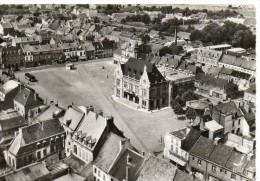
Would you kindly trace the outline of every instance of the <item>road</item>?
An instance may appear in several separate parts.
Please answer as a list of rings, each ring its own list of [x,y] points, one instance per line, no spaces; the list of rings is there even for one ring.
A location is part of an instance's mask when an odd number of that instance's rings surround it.
[[[110,103],[107,99],[102,92],[99,87],[97,87],[94,81],[93,76],[91,78],[90,74],[91,75],[85,67],[83,67],[83,71],[87,72],[86,76],[82,77],[82,76],[80,78],[83,82],[86,81],[90,84],[93,92],[95,92],[96,93],[92,95],[96,98],[97,104],[101,106],[102,110],[106,113],[106,112],[111,114],[114,118],[115,123],[119,128],[120,130],[124,130],[124,135],[131,140],[132,144],[136,146],[137,148],[138,149],[143,151],[152,153],[152,151],[148,149],[145,145],[140,139],[134,132],[131,128],[131,126],[127,124],[117,111],[113,104]],[[81,71],[78,71],[79,75],[81,75],[80,72]]]

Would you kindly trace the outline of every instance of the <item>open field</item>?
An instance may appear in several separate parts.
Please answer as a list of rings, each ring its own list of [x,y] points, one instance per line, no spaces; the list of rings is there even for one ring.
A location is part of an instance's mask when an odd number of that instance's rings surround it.
[[[167,132],[182,128],[188,124],[188,120],[182,121],[177,120],[175,115],[171,109],[168,109],[153,113],[146,113],[135,110],[122,105],[114,101],[111,97],[113,93],[113,73],[116,66],[110,61],[77,65],[75,70],[71,71],[65,70],[65,67],[60,67],[56,68],[39,70],[30,72],[38,79],[38,83],[30,83],[30,86],[36,90],[43,99],[52,100],[56,103],[65,108],[72,102],[77,105],[93,105],[96,110],[102,109],[105,115],[113,115],[115,124],[123,131],[126,137],[130,138],[132,143],[136,146],[138,150],[142,150],[152,152],[157,152],[162,150],[163,148],[159,143],[159,138]],[[19,77],[24,82],[24,72],[17,72],[15,77]],[[105,69],[101,68],[105,65]]]

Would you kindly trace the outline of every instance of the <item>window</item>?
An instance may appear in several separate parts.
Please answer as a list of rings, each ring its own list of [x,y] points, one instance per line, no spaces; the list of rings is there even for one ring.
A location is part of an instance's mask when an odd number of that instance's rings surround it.
[[[127,83],[128,82],[124,81],[124,88],[127,88]]]
[[[212,171],[215,172],[216,172],[216,166],[212,165]]]
[[[97,171],[96,167],[95,169],[94,167],[94,173],[98,172]]]
[[[100,178],[100,170],[98,170],[98,175]]]
[[[120,86],[120,79],[117,79],[116,81],[116,85],[119,86]]]
[[[221,167],[220,170],[221,173],[223,171]]]
[[[77,154],[77,147],[78,146],[74,145],[74,154],[78,155]]]
[[[133,84],[129,83],[129,90],[132,91],[133,91]]]
[[[239,118],[238,125],[240,125],[241,120]]]
[[[178,148],[176,146],[176,153],[178,153]]]
[[[138,93],[139,91],[139,86],[137,85],[135,85],[135,92]]]
[[[147,95],[147,93],[146,89],[143,89],[142,94],[143,97],[146,97]]]
[[[195,159],[195,157],[192,157],[193,162]]]
[[[120,97],[120,90],[118,88],[116,91],[116,96],[119,97]]]
[[[39,150],[37,153],[37,159],[41,159],[41,152]]]
[[[231,179],[236,179],[236,175],[235,174],[231,174]]]
[[[43,151],[43,155],[46,156],[47,154],[47,150],[45,148]]]
[[[198,159],[198,165],[202,165],[201,161],[202,160]]]
[[[103,180],[105,180],[105,174],[103,174]]]
[[[173,145],[171,145],[171,149],[173,152]]]
[[[234,127],[235,121],[232,122],[232,127]]]

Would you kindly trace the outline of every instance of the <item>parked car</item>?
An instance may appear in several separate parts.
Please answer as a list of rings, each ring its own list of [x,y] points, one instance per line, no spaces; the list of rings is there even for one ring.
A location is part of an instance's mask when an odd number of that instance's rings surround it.
[[[31,82],[36,82],[37,81],[34,75],[33,75],[29,73],[25,73],[25,79],[29,80]]]

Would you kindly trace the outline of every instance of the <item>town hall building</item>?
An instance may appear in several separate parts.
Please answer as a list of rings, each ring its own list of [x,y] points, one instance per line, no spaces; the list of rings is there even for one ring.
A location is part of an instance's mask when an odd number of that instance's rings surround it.
[[[115,76],[114,93],[114,97],[126,99],[136,104],[140,108],[144,109],[147,111],[158,109],[169,106],[168,86],[168,82],[165,78],[160,72],[155,65],[147,61],[140,59],[134,58],[130,58],[125,64],[119,64],[115,71]]]

